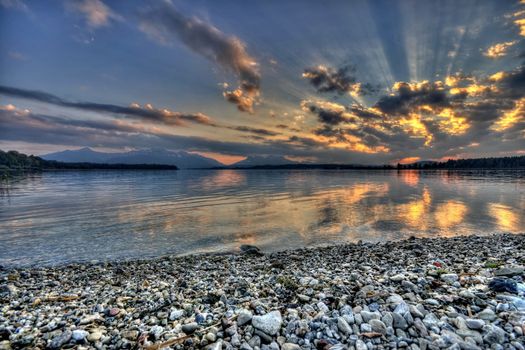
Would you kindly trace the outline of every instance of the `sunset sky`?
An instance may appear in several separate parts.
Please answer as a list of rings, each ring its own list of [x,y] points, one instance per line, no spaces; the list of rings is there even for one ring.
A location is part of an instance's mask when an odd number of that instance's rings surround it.
[[[0,149],[39,154],[84,147],[105,151],[159,148],[196,152],[229,163],[249,155],[280,155],[303,161],[377,164],[436,159],[515,155],[525,154],[525,0],[465,1],[204,1],[115,1],[103,0],[55,1],[0,0]]]

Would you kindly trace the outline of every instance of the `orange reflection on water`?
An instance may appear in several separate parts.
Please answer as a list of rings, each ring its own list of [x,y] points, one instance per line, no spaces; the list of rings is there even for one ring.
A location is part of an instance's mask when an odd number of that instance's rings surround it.
[[[427,229],[427,221],[425,220],[429,212],[432,199],[430,192],[426,186],[421,195],[420,199],[412,201],[408,203],[398,205],[396,209],[402,222],[409,226],[413,228],[418,228],[423,230]]]
[[[468,207],[464,203],[452,200],[450,200],[445,202],[438,205],[434,213],[436,225],[440,228],[443,229],[442,234],[444,236],[451,236],[455,234],[447,230],[459,224],[463,221],[465,217],[468,212]]]
[[[401,178],[401,180],[407,184],[407,185],[415,187],[417,186],[419,182],[420,172],[417,170],[405,170],[398,172],[398,174]]]
[[[488,211],[489,215],[493,217],[496,221],[500,229],[509,231],[514,232],[518,232],[520,225],[520,217],[512,208],[499,203],[488,203]]]
[[[226,187],[230,187],[240,185],[246,181],[246,176],[243,172],[232,170],[222,170],[218,171],[214,171],[212,176],[208,176],[204,177],[200,183],[201,188],[207,190],[217,189]]]

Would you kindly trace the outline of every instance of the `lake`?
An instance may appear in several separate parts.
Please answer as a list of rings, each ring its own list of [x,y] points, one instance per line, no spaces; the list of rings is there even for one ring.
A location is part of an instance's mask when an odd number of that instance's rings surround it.
[[[17,266],[37,264],[59,264],[77,261],[133,259],[171,254],[233,251],[243,244],[254,244],[267,251],[361,240],[374,242],[401,239],[411,236],[430,237],[497,233],[502,232],[525,233],[525,170],[501,171],[446,171],[282,170],[182,170],[178,171],[73,171],[34,174],[3,182],[0,186],[0,265]]]

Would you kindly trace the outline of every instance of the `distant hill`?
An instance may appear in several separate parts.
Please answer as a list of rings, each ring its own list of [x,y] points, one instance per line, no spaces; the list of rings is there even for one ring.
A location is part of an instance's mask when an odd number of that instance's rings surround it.
[[[204,168],[221,167],[225,165],[215,160],[200,155],[182,151],[171,151],[163,149],[148,149],[117,153],[112,153],[98,152],[88,148],[84,148],[76,150],[70,150],[42,155],[42,159],[53,160],[64,162],[85,162],[115,164],[157,164],[176,165],[180,168]]]
[[[300,163],[289,160],[282,156],[250,156],[245,159],[236,163],[230,165],[230,167],[239,168],[249,167],[272,166],[280,166],[285,165],[302,164]]]
[[[173,165],[155,164],[115,164],[99,163],[77,162],[62,162],[51,160],[46,160],[33,155],[27,155],[14,151],[5,152],[0,149],[0,175],[13,172],[25,172],[49,170],[102,170],[109,169],[132,170],[178,170],[177,166]]]

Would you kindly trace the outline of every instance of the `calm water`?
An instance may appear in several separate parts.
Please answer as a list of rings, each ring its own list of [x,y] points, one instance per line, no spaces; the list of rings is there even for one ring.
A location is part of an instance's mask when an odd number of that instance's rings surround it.
[[[279,171],[190,170],[186,171],[120,171],[43,173],[22,178],[0,185],[0,265],[52,264],[83,260],[125,259],[174,253],[179,254],[214,251],[230,251],[242,244],[255,244],[268,251],[294,247],[346,241],[380,241],[404,238],[408,236],[446,236],[500,232],[525,232],[525,171],[498,172],[336,171]]]

